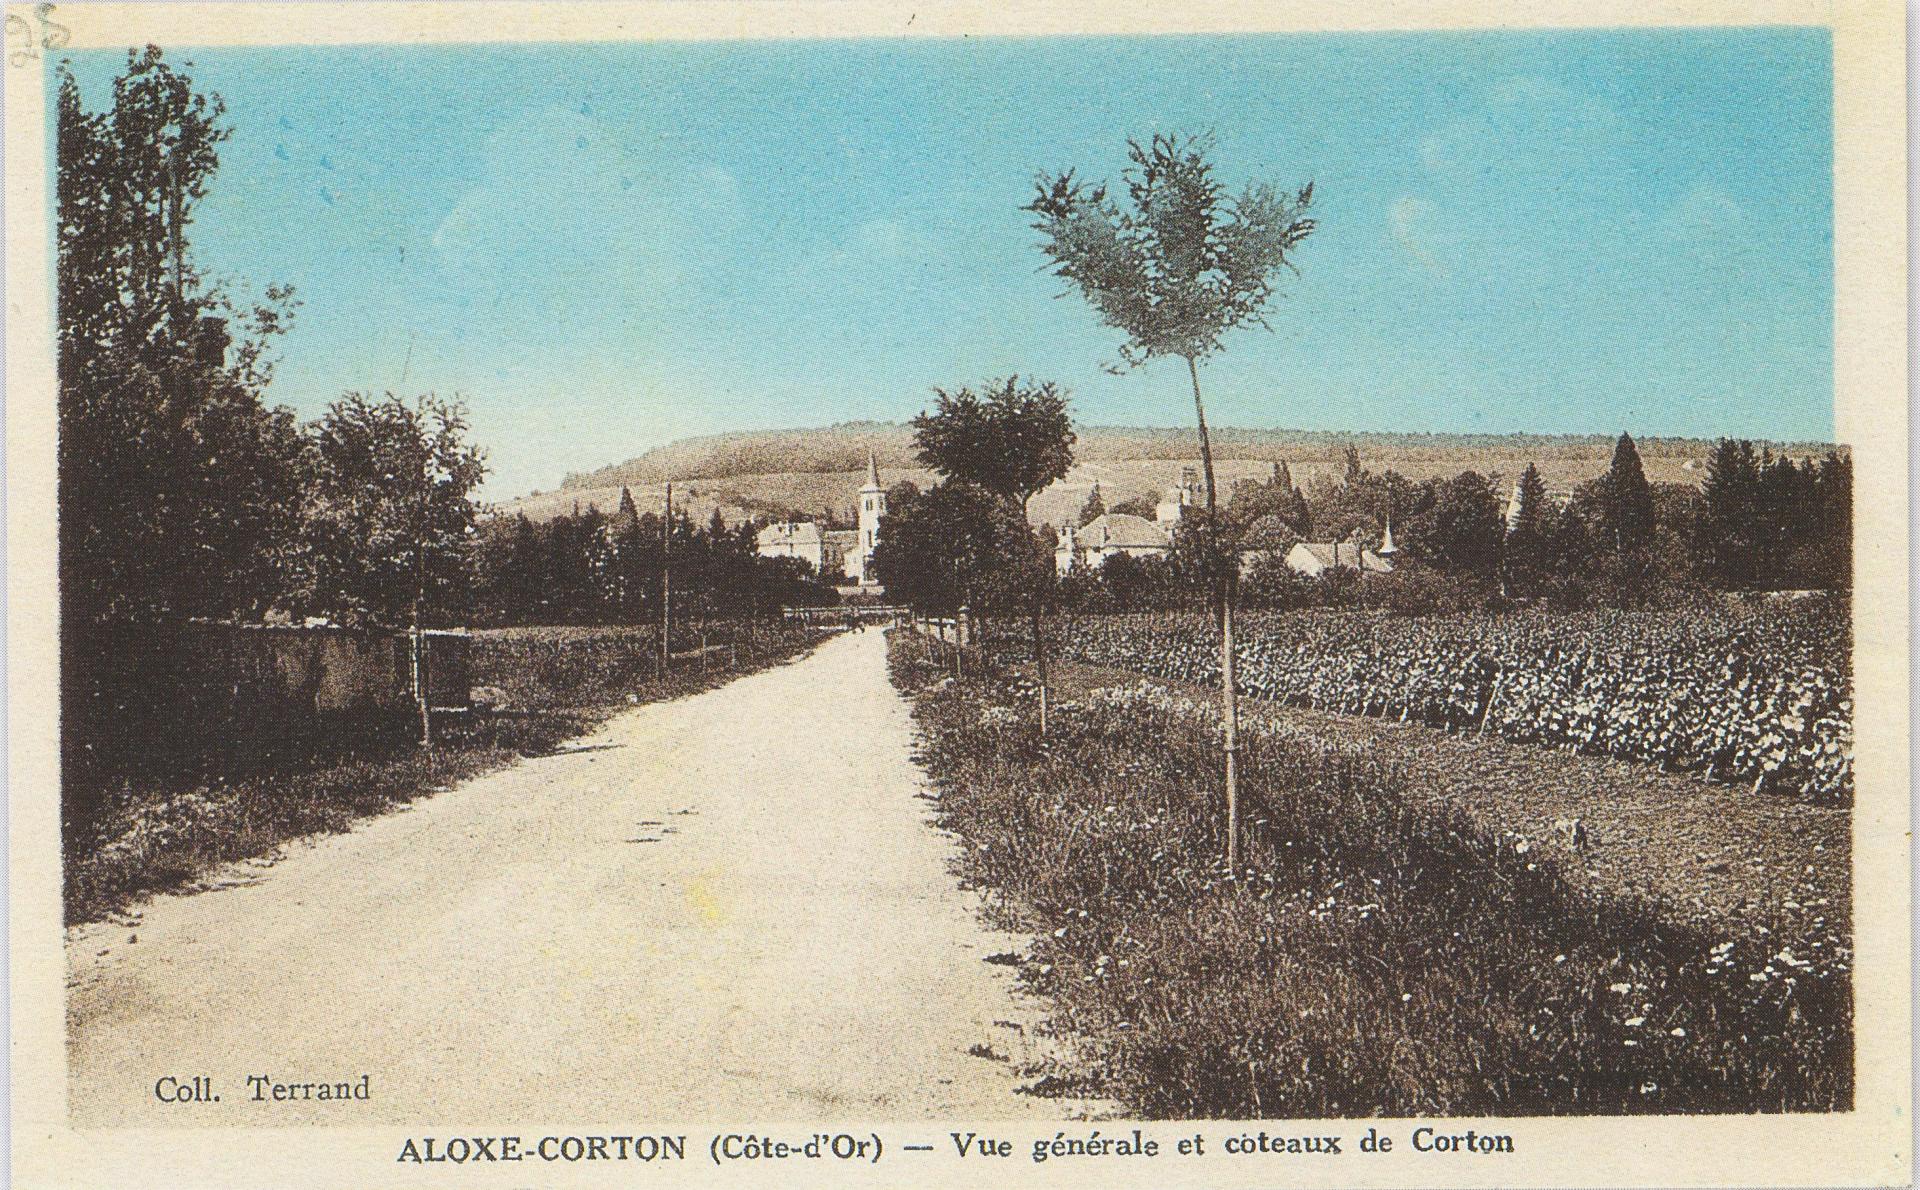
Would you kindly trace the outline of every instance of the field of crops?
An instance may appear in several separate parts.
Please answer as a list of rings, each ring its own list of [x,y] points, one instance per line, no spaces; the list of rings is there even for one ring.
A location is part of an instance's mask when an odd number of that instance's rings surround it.
[[[1699,921],[1635,894],[1612,896],[1585,878],[1591,855],[1524,839],[1413,787],[1420,781],[1382,751],[1253,716],[1242,735],[1243,867],[1226,871],[1218,709],[1211,698],[1141,680],[1056,703],[1044,735],[1031,679],[978,667],[959,679],[926,639],[895,633],[894,680],[914,698],[920,753],[936,794],[939,823],[962,841],[956,871],[968,886],[986,891],[990,917],[1032,937],[1014,961],[1024,985],[1049,1003],[1048,1030],[1070,1043],[1034,1090],[1115,1099],[1141,1117],[1263,1119],[1393,1116],[1847,1111],[1853,1101],[1853,1025],[1848,925],[1827,932],[1808,916],[1730,915]],[[1729,834],[1743,857],[1777,832],[1737,829]],[[1804,820],[1833,815],[1799,804]]]
[[[1278,613],[1247,616],[1238,621],[1238,688],[1247,695],[1349,714],[1384,717],[1645,762],[1721,781],[1836,803],[1852,798],[1852,694],[1849,621],[1846,605],[1810,600],[1804,604],[1691,604],[1678,609],[1401,618],[1359,613]],[[1204,685],[1219,681],[1219,637],[1209,616],[1163,614],[1076,618],[1054,637],[1058,657]]]

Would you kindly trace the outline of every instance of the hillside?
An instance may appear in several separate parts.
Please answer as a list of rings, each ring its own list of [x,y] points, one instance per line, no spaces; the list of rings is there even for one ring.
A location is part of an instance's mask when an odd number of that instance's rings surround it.
[[[910,425],[851,421],[825,428],[730,433],[680,440],[613,466],[567,477],[560,489],[502,503],[500,511],[542,520],[591,507],[612,511],[625,485],[643,509],[659,508],[666,479],[674,481],[676,505],[703,521],[717,508],[730,524],[754,517],[849,515],[871,449],[885,484],[910,481],[927,488],[936,478],[914,460]],[[1339,475],[1343,447],[1354,444],[1368,470],[1392,469],[1413,479],[1452,475],[1469,468],[1510,480],[1532,461],[1550,489],[1568,490],[1605,470],[1613,448],[1612,436],[1403,434],[1223,428],[1213,430],[1217,477],[1223,488],[1242,478],[1265,477],[1275,461],[1285,461],[1298,485]],[[1157,496],[1177,481],[1182,466],[1198,466],[1196,438],[1192,429],[1079,426],[1074,471],[1035,498],[1029,512],[1034,522],[1060,524],[1076,513],[1096,481],[1108,506],[1135,496]],[[1698,484],[1712,444],[1704,439],[1652,438],[1636,440],[1651,482]],[[1772,444],[1795,455],[1825,453],[1826,444]]]
[[[689,438],[652,449],[628,461],[581,474],[569,474],[560,485],[566,491],[754,475],[855,472],[864,466],[867,451],[872,450],[883,469],[916,469],[910,424],[850,421],[824,428],[737,432]],[[1217,427],[1212,430],[1216,458],[1296,462],[1335,457],[1350,442],[1365,455],[1381,455],[1413,461],[1452,461],[1480,451],[1494,457],[1527,457],[1544,465],[1551,459],[1581,460],[1607,457],[1614,441],[1611,435],[1485,435],[1318,431]],[[1077,426],[1076,458],[1082,461],[1178,461],[1192,457],[1198,448],[1191,428]],[[1642,457],[1703,457],[1709,443],[1700,439],[1650,438],[1637,441]],[[1818,448],[1818,444],[1785,444],[1795,454]]]

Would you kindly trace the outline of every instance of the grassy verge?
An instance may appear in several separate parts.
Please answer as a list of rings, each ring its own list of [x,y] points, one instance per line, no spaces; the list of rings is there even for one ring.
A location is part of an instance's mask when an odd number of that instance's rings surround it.
[[[656,636],[624,629],[533,629],[477,633],[472,672],[474,684],[511,692],[506,712],[444,717],[432,748],[418,748],[407,730],[371,731],[274,767],[166,783],[125,776],[103,794],[101,811],[86,824],[68,824],[64,841],[65,913],[70,925],[122,912],[138,896],[187,887],[219,864],[260,856],[297,837],[345,830],[357,819],[388,810],[525,756],[545,753],[622,707],[695,693],[796,655],[817,639],[798,630],[763,629],[739,650],[737,668],[722,664],[727,658],[680,663],[664,677],[657,674]]]
[[[1244,870],[1223,872],[1217,728],[1205,704],[1149,687],[1103,690],[1058,708],[1049,737],[1037,734],[1037,709],[1020,682],[947,679],[918,639],[896,632],[892,658],[896,680],[915,697],[923,760],[937,785],[942,823],[964,839],[959,873],[1038,939],[1022,962],[1023,979],[1054,1003],[1055,1026],[1075,1040],[1081,1066],[1066,1078],[1148,1116],[1170,1118],[1840,1110],[1852,1100],[1851,986],[1845,971],[1829,971],[1760,933],[1718,936],[1672,922],[1633,899],[1600,897],[1563,877],[1553,857],[1477,827],[1463,814],[1407,795],[1400,772],[1361,753],[1267,725],[1247,733],[1243,789],[1249,809]]]

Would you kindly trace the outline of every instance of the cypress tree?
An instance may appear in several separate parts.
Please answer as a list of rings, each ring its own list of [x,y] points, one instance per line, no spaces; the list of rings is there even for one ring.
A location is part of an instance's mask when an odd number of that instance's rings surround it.
[[[1093,486],[1088,497],[1079,514],[1078,523],[1080,527],[1084,527],[1095,519],[1105,514],[1106,510],[1097,480]]]
[[[1723,587],[1736,588],[1750,586],[1755,579],[1756,521],[1760,468],[1759,462],[1750,440],[1720,439],[1709,458],[1701,495],[1706,509],[1700,519],[1699,553],[1706,563],[1711,579]]]
[[[1637,551],[1648,543],[1654,523],[1652,494],[1635,445],[1629,434],[1623,432],[1617,441],[1611,464],[1605,478],[1605,498],[1603,508],[1603,528],[1616,552],[1625,553]]]
[[[1548,515],[1546,489],[1535,464],[1529,463],[1516,486],[1513,506],[1509,513],[1502,562],[1503,579],[1511,595],[1532,594],[1537,591],[1548,565]]]

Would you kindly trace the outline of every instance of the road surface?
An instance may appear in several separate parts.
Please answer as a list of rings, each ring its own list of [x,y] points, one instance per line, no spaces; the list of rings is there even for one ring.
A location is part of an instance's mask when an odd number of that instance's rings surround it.
[[[228,869],[225,888],[151,901],[134,924],[95,923],[69,932],[70,1091],[75,1124],[234,1125],[416,1123],[457,1120],[661,1123],[670,1121],[1062,1117],[1077,1105],[1020,1093],[1038,1006],[1014,992],[1010,967],[985,961],[1023,941],[985,930],[945,864],[955,842],[932,827],[911,749],[909,709],[888,683],[881,632],[833,637],[805,658],[688,698],[628,710],[557,755],[530,759],[264,863]],[[317,1088],[274,1102],[272,1086],[355,1085],[365,1075],[368,1099],[316,1099]],[[219,1101],[160,1102],[155,1085],[176,1097],[202,1086]]]

